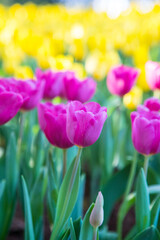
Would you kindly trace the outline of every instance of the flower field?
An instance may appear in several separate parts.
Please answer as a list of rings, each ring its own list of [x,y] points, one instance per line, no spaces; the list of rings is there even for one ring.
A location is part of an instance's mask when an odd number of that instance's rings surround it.
[[[134,3],[116,18],[111,18],[104,12],[96,12],[91,9],[69,8],[62,5],[36,5],[32,3],[22,5],[16,4],[9,7],[0,4],[0,240],[10,239],[44,240],[160,240],[160,62],[160,5],[156,5],[146,12]]]

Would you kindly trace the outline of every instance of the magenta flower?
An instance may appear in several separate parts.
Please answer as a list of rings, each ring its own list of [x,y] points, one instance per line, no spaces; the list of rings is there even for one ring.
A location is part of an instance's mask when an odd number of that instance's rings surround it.
[[[87,78],[81,81],[76,77],[74,72],[66,71],[65,73],[64,71],[63,79],[64,89],[63,96],[68,100],[77,100],[83,103],[89,101],[93,96],[96,90],[96,86],[97,86],[96,82],[91,78]]]
[[[42,81],[40,82],[32,80],[26,80],[22,81],[20,80],[12,79],[12,81],[14,81],[16,91],[23,97],[23,103],[21,107],[22,110],[26,110],[27,111],[32,109],[36,107],[38,107],[37,106],[41,100],[43,96],[44,86],[44,82]]]
[[[77,101],[73,101],[68,104],[67,113],[67,135],[70,141],[74,144],[82,147],[86,147],[93,144],[95,142],[96,142],[99,137],[104,123],[107,117],[107,108],[105,107],[101,107],[98,103],[94,102],[92,102],[85,104],[80,103],[82,102]]]
[[[9,121],[10,120],[16,115],[23,103],[23,99],[21,95],[15,92],[11,85],[4,79],[0,79],[0,125],[2,125]]]
[[[145,106],[152,111],[160,111],[160,100],[154,97],[148,99],[144,102],[144,106]]]
[[[121,97],[130,91],[133,86],[135,83],[138,76],[139,72],[138,70],[132,67],[127,66],[123,65],[119,65],[115,67],[114,67],[109,71],[106,82],[109,90],[112,94],[117,95]]]
[[[155,154],[160,153],[160,112],[158,112],[159,107],[156,106],[158,106],[158,101],[159,101],[159,105],[160,107],[160,101],[155,99],[156,98],[153,98],[146,100],[144,106],[140,105],[137,112],[133,112],[131,113],[132,131],[132,139],[135,149],[140,153],[146,155]]]
[[[67,136],[66,129],[66,115],[67,117],[66,109],[66,105],[62,104],[56,105],[51,104],[53,103],[41,103],[38,107],[38,116],[39,122],[41,129],[44,133],[48,140],[51,144],[60,148],[68,148],[72,146],[74,145],[70,142],[70,141]]]
[[[41,71],[41,69],[36,69],[36,77],[38,81],[44,81],[45,83],[43,98],[46,99],[52,99],[58,96],[61,96],[63,91],[63,81],[62,76],[65,74],[62,72],[54,72],[50,70],[48,70],[44,72]]]
[[[145,66],[146,75],[146,79],[149,86],[152,90],[159,89],[160,89],[160,64],[158,62],[148,61]]]

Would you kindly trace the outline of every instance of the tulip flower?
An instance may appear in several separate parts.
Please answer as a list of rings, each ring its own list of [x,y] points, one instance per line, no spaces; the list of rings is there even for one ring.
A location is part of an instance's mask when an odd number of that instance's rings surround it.
[[[75,76],[74,72],[65,71],[63,78],[64,90],[64,97],[68,100],[77,100],[83,103],[89,101],[93,96],[96,90],[96,86],[97,86],[96,82],[91,78],[87,78],[81,81]]]
[[[26,80],[22,81],[20,80],[12,79],[13,83],[14,81],[16,91],[23,97],[23,103],[21,107],[21,109],[26,111],[30,110],[34,108],[38,105],[42,98],[44,89],[44,82],[42,81],[40,82],[32,80]]]
[[[54,72],[50,70],[48,70],[44,72],[41,71],[41,69],[37,69],[36,72],[36,77],[38,81],[45,81],[45,84],[43,98],[46,99],[52,99],[58,96],[61,96],[63,87],[62,78],[63,72]]]
[[[15,91],[14,86],[12,89],[12,85],[8,83],[7,83],[5,79],[0,79],[0,125],[2,125],[4,124],[13,118],[17,113],[20,109],[23,103],[23,99],[21,95],[21,94],[15,92],[14,89]]]
[[[154,97],[148,99],[144,102],[144,106],[145,106],[152,111],[160,111],[160,100]]]
[[[101,107],[98,103],[94,102],[83,104],[81,102],[77,101],[72,101],[68,104],[67,111],[67,135],[69,139],[72,143],[81,147],[86,147],[91,145],[95,142],[96,142],[99,137],[104,123],[107,117],[107,108],[105,107]]]
[[[160,89],[160,64],[157,62],[149,61],[145,64],[146,78],[147,82],[149,86],[152,90],[159,89]]]
[[[132,128],[132,138],[134,146],[139,153],[146,155],[148,155],[160,153],[160,111],[159,113],[160,105],[160,100],[153,98],[149,98],[151,99],[146,100],[144,104],[144,106],[140,105],[137,112],[132,112],[131,114]]]
[[[95,228],[97,228],[102,225],[104,217],[103,205],[104,203],[103,196],[101,192],[99,192],[97,197],[96,200],[95,205],[91,213],[90,218],[90,224]]]
[[[138,76],[138,70],[132,67],[127,66],[123,65],[119,65],[117,66],[112,68],[108,73],[107,79],[106,81],[108,89],[112,94],[117,95],[121,97],[130,91],[131,89],[134,85]]]
[[[38,116],[39,122],[41,129],[44,133],[46,137],[51,144],[60,148],[68,148],[72,146],[74,145],[70,142],[70,141],[67,136],[66,129],[66,120],[67,114],[66,109],[66,105],[62,104],[56,105],[51,104],[53,103],[41,103],[38,107]]]

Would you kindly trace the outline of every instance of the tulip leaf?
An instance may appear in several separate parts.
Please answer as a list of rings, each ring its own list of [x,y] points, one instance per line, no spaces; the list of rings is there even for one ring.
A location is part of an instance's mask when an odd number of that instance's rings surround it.
[[[47,161],[48,171],[48,188],[47,199],[49,215],[49,219],[52,224],[53,224],[55,216],[56,207],[58,195],[57,184],[57,179],[56,164],[55,160],[52,159],[48,153]]]
[[[80,163],[77,167],[77,172],[74,172],[75,166],[77,159],[78,158],[75,158],[72,163],[67,172],[62,183],[58,196],[56,213],[54,225],[51,237],[50,239],[52,240],[56,240],[60,238],[57,237],[60,236],[62,233],[64,227],[67,220],[71,214],[76,202],[78,194],[79,189],[80,175]],[[73,173],[75,177],[74,179],[73,177]]]
[[[71,240],[76,240],[76,236],[75,231],[73,224],[72,218],[70,218],[70,232]]]
[[[7,181],[3,180],[0,182],[0,200],[2,196],[5,188],[6,182]]]
[[[80,234],[79,240],[88,240],[92,239],[93,233],[93,228],[90,223],[89,220],[90,216],[94,206],[94,203],[92,203],[85,215],[84,219],[83,220],[81,229]]]
[[[34,240],[35,239],[33,227],[32,215],[31,210],[30,201],[28,191],[25,180],[24,179],[22,175],[22,182],[23,192],[24,198],[25,214],[25,240],[32,240],[30,239]]]
[[[99,236],[100,240],[117,240],[117,236],[118,237],[116,232],[109,232],[107,228],[105,227],[101,230],[99,230]]]
[[[39,176],[36,181],[31,192],[30,197],[31,206],[33,221],[34,230],[35,234],[35,238],[40,240],[41,238],[42,240],[43,232],[43,214],[44,206],[43,208],[44,203],[44,199],[47,187],[47,169],[44,167],[43,167],[40,172]]]
[[[114,175],[113,176],[102,189],[102,191],[104,198],[104,222],[108,221],[109,218],[115,204],[120,198],[123,194],[126,188],[128,178],[130,170],[130,165],[129,165],[125,167],[125,168]]]
[[[135,203],[136,215],[136,223],[137,229],[138,231],[142,231],[146,228],[149,227],[150,221],[150,208],[149,203],[150,205],[148,187],[146,181],[146,180],[143,169],[141,169],[139,174],[138,176],[136,190],[136,199]]]
[[[78,196],[77,201],[73,210],[72,215],[71,215],[73,220],[77,219],[78,218],[80,217],[78,216],[82,216],[83,212],[83,201],[84,197],[85,185],[86,178],[84,174],[80,177],[80,184]]]
[[[160,239],[160,235],[158,230],[153,226],[150,227],[139,233],[133,238],[131,239],[134,240],[158,240]]]
[[[155,200],[151,208],[151,217],[150,224],[155,226],[156,228],[158,224],[158,220],[160,212],[160,196],[158,196]]]
[[[7,147],[6,154],[6,160],[5,158],[6,164],[6,185],[8,197],[8,199],[12,199],[14,196],[16,192],[17,183],[18,179],[18,162],[16,157],[17,147],[16,141],[14,133],[11,133]]]

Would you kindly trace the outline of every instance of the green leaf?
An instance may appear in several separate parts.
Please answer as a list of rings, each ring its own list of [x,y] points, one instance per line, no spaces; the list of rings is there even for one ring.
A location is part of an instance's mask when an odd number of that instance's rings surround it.
[[[40,240],[43,235],[43,219],[44,203],[44,199],[47,187],[47,169],[44,167],[43,167],[40,172],[39,176],[36,181],[31,192],[30,197],[31,206],[33,221],[34,230],[36,239],[38,239]]]
[[[137,230],[140,231],[144,230],[145,228],[149,227],[150,221],[150,212],[149,205],[150,203],[149,198],[148,187],[146,181],[146,180],[143,169],[141,169],[139,174],[138,176],[136,190],[136,200],[135,204],[136,212],[136,222]]]
[[[94,203],[92,203],[85,215],[84,219],[83,220],[81,229],[80,234],[79,240],[88,240],[92,239],[93,233],[93,228],[90,223],[89,220],[92,210],[94,206]]]
[[[104,198],[104,222],[108,221],[109,218],[115,204],[121,197],[125,191],[129,174],[130,170],[130,165],[126,167],[125,168],[114,175],[113,176],[102,189],[102,191]]]
[[[6,168],[5,166],[6,172],[6,185],[8,197],[8,199],[12,200],[16,192],[18,177],[18,171],[19,165],[16,157],[17,147],[16,141],[14,133],[11,133],[9,141],[7,146],[6,155],[6,160],[5,158],[6,164]]]
[[[53,224],[55,217],[56,207],[58,196],[57,178],[56,165],[56,161],[52,159],[48,152],[47,160],[48,174],[48,188],[47,199],[49,215],[49,219],[52,224]]]
[[[25,240],[32,240],[30,239],[34,240],[34,238],[35,240],[33,227],[32,216],[30,202],[30,201],[27,188],[26,183],[22,175],[21,179],[22,177],[22,183],[24,198],[25,214]]]
[[[103,230],[99,231],[99,239],[102,240],[117,240],[118,238],[117,233],[113,232],[106,231],[108,230],[104,228]]]
[[[3,179],[0,183],[0,200],[2,196],[5,188],[6,181],[4,180]]]
[[[79,189],[80,175],[80,164],[78,159],[80,158],[81,150],[82,149],[79,149],[79,153],[75,159],[73,161],[65,176],[60,189],[58,197],[56,213],[54,225],[51,237],[50,239],[52,240],[56,240],[60,238],[57,237],[60,236],[62,233],[64,227],[67,220],[71,214],[76,202],[78,194]]]
[[[156,228],[158,224],[158,219],[160,211],[160,196],[158,196],[155,200],[151,208],[151,217],[150,224],[155,226]]]
[[[160,235],[157,229],[153,226],[150,227],[139,233],[132,239],[134,240],[158,240],[160,239]]]
[[[84,196],[85,186],[86,178],[84,174],[80,177],[80,184],[78,196],[77,201],[73,210],[72,215],[71,215],[73,220],[77,219],[78,218],[83,215],[83,204]]]
[[[76,236],[75,231],[73,224],[72,218],[70,218],[70,232],[71,240],[76,240]]]

